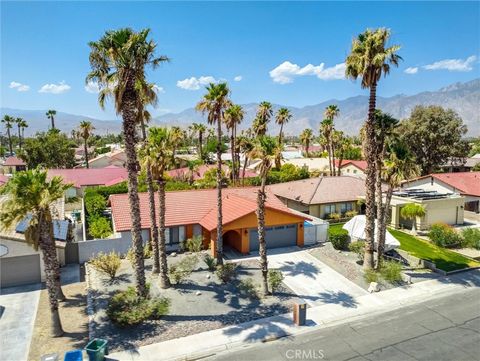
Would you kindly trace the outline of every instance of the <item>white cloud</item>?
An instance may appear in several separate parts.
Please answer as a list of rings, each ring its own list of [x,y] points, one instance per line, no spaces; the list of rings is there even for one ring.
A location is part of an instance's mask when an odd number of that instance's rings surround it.
[[[9,88],[14,89],[15,89],[20,92],[25,92],[29,90],[30,88],[30,86],[17,82],[13,81],[9,84]]]
[[[61,94],[66,92],[70,90],[71,88],[70,86],[63,81],[58,84],[46,84],[41,87],[39,91],[41,93]]]
[[[288,61],[287,60],[269,72],[270,76],[274,82],[282,84],[292,83],[295,76],[307,76],[313,75],[322,80],[343,79],[345,78],[345,63],[341,63],[334,66],[326,68],[324,62],[316,66],[309,64],[303,67],[301,67]]]
[[[214,77],[210,76],[202,76],[198,78],[195,77],[187,78],[183,80],[179,81],[177,81],[177,87],[187,90],[197,90],[201,88],[199,87],[206,85],[210,83],[216,83],[217,81]]]
[[[238,82],[242,80],[244,78],[240,75],[234,77],[234,81]]]
[[[99,93],[100,89],[98,83],[93,81],[89,81],[85,86],[85,90],[90,93],[97,94],[95,93]]]
[[[424,69],[429,70],[443,70],[454,71],[467,72],[472,70],[473,68],[472,66],[477,58],[475,55],[473,55],[465,59],[447,59],[439,61],[423,66]]]
[[[163,87],[157,86],[156,83],[153,87],[156,93],[165,93],[165,91]]]
[[[418,67],[409,67],[405,69],[404,72],[408,74],[416,74],[418,71]]]

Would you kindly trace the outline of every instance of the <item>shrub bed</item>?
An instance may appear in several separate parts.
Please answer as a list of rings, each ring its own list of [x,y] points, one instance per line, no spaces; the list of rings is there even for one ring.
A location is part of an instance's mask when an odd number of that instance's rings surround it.
[[[337,229],[339,230],[335,230],[335,232],[331,232],[329,235],[329,239],[332,244],[333,247],[338,250],[346,250],[348,246],[349,242],[349,236],[347,231],[342,229]]]
[[[462,238],[459,233],[458,233],[450,226],[446,224],[442,223],[434,223],[431,227],[428,235],[431,241],[436,245],[442,247],[452,247],[460,245],[462,242]]]

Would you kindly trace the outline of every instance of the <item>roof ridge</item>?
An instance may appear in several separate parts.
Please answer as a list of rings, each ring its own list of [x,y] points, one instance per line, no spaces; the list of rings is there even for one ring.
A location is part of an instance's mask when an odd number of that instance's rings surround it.
[[[311,203],[324,177],[323,176],[321,177],[317,177],[319,178],[319,182],[318,180],[317,185],[312,193],[310,198],[308,204],[312,204]]]

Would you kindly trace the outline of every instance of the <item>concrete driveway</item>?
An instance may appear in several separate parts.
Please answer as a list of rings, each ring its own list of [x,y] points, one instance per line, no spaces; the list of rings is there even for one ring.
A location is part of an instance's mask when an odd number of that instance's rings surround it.
[[[21,286],[3,289],[0,292],[0,305],[1,309],[0,324],[0,341],[3,358],[13,361],[20,361],[27,360],[37,311],[40,293],[41,285],[35,285]]]

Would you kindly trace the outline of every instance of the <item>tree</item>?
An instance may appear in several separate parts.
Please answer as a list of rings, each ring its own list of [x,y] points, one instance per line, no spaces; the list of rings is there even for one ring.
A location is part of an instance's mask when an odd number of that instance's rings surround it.
[[[243,119],[244,115],[243,109],[240,105],[232,104],[225,112],[225,122],[227,129],[231,129],[230,145],[231,149],[232,163],[232,181],[235,185],[238,177],[238,171],[236,151],[236,137],[237,125],[239,125]]]
[[[242,170],[242,185],[246,184],[245,183],[245,176],[246,168],[248,163],[249,157],[254,147],[254,145],[252,139],[246,135],[242,135],[239,139],[238,143],[239,143],[240,152],[243,154],[244,158],[244,162]]]
[[[467,128],[460,117],[455,111],[432,105],[433,106],[416,106],[408,119],[401,122],[399,132],[403,138],[408,142],[417,161],[421,168],[421,174],[426,175],[431,173],[439,166],[447,162],[448,158],[452,156],[462,136],[466,134]]]
[[[332,152],[331,141],[333,129],[333,120],[328,118],[324,118],[320,124],[320,130],[321,144],[322,144],[327,147],[328,156],[329,160],[329,169],[330,175],[334,175],[333,161]]]
[[[328,141],[328,145],[329,159],[331,163],[331,173],[334,177],[336,175],[335,162],[335,143],[333,138],[334,134],[334,118],[337,117],[340,111],[337,105],[328,105],[325,110],[324,115],[328,122],[330,129]]]
[[[88,141],[91,136],[94,129],[95,129],[91,122],[89,121],[81,121],[78,131],[78,133],[83,140],[84,144],[84,150],[86,167],[87,169],[89,168],[88,147]]]
[[[309,155],[309,151],[310,143],[312,142],[313,138],[313,133],[311,129],[307,128],[308,129],[304,129],[300,135],[300,140],[303,145],[304,145],[305,149],[306,156],[308,159]]]
[[[17,122],[19,138],[19,147],[21,151],[23,143],[24,137],[24,129],[28,127],[28,123],[23,119],[21,118],[17,118]]]
[[[258,191],[257,200],[257,206],[258,232],[259,244],[260,264],[263,281],[262,283],[263,295],[269,295],[268,282],[268,269],[267,250],[265,234],[265,204],[267,196],[266,195],[265,190],[268,173],[272,167],[278,147],[278,144],[274,137],[266,136],[260,136],[257,139],[252,152],[252,157],[261,159],[260,167],[259,169],[261,181],[261,185]]]
[[[288,123],[291,119],[292,115],[289,109],[284,107],[279,109],[276,115],[275,120],[278,125],[280,125],[278,140],[279,147],[282,148],[283,144],[283,129],[284,125]],[[275,167],[278,171],[281,167],[281,152],[277,152],[279,153],[275,159]]]
[[[46,171],[36,169],[16,173],[5,186],[4,193],[9,196],[0,209],[0,223],[3,229],[9,229],[27,217],[30,217],[25,235],[26,242],[31,243],[36,250],[41,249],[46,277],[46,283],[49,299],[49,303],[51,314],[51,330],[54,337],[62,336],[63,331],[58,308],[58,298],[64,298],[60,284],[60,269],[56,251],[55,241],[53,237],[52,203],[63,197],[65,191],[72,185],[64,184],[60,177],[54,177],[48,181]]]
[[[166,57],[159,57],[155,56],[156,45],[153,40],[147,40],[149,29],[144,29],[137,33],[127,27],[119,30],[107,31],[98,41],[89,43],[91,71],[88,75],[86,81],[96,81],[100,87],[99,98],[99,104],[103,109],[107,97],[113,97],[116,113],[121,114],[126,156],[127,160],[126,165],[128,173],[128,189],[132,227],[133,245],[135,257],[134,267],[136,282],[136,292],[141,297],[146,297],[148,293],[146,285],[143,252],[143,244],[141,232],[140,206],[138,192],[138,164],[136,150],[136,114],[141,88],[145,93],[149,85],[145,76],[145,69],[148,65],[154,69],[160,64],[165,61]]]
[[[15,118],[12,117],[8,115],[5,115],[1,121],[1,122],[5,124],[5,128],[6,128],[9,145],[9,148],[10,156],[13,155],[13,149],[11,135],[11,130],[13,126],[12,124],[15,122]]]
[[[345,73],[348,78],[355,80],[361,76],[361,87],[370,89],[368,112],[367,119],[364,126],[365,130],[364,147],[367,164],[366,175],[366,195],[365,199],[366,209],[366,215],[365,238],[366,236],[364,267],[367,269],[372,269],[374,264],[373,251],[374,253],[374,238],[375,202],[375,161],[376,155],[374,143],[375,134],[375,130],[374,126],[375,122],[376,94],[377,85],[383,74],[385,76],[389,74],[391,66],[398,66],[399,62],[402,58],[397,53],[401,46],[395,45],[387,47],[387,43],[390,37],[390,30],[383,28],[372,30],[368,29],[353,40],[351,50],[346,60],[346,68]]]
[[[159,244],[153,243],[155,257],[159,257],[160,288],[166,288],[170,287],[168,275],[168,267],[166,254],[165,217],[166,212],[165,197],[165,183],[166,185],[165,173],[168,168],[173,165],[173,144],[175,135],[171,129],[164,128],[152,127],[149,131],[146,145],[143,151],[142,165],[149,168],[153,178],[158,183],[159,213],[159,231],[160,239]]]
[[[222,163],[221,159],[222,147],[222,123],[224,119],[225,110],[231,106],[231,102],[229,98],[229,89],[226,83],[221,83],[217,84],[211,83],[206,87],[207,92],[203,97],[201,101],[196,105],[196,109],[207,115],[208,124],[216,124],[217,128],[217,228],[216,253],[217,265],[223,265],[223,226],[222,221],[223,217],[222,212]]]
[[[268,123],[270,120],[273,113],[272,106],[270,102],[264,101],[259,104],[257,111],[256,116],[253,122],[252,127],[255,136],[261,136],[265,135],[267,131]]]
[[[51,121],[51,128],[52,130],[56,129],[55,126],[54,118],[55,118],[57,112],[55,111],[57,110],[48,110],[46,113],[47,118]]]
[[[205,125],[200,123],[193,123],[192,125],[193,129],[198,135],[198,151],[197,149],[198,155],[198,159],[201,160],[203,159],[203,137],[207,129]]]
[[[332,137],[332,144],[334,144],[335,153],[334,156],[338,156],[339,162],[338,161],[337,174],[335,175],[340,176],[341,174],[341,167],[344,159],[352,159],[350,158],[346,158],[346,156],[350,150],[352,146],[351,145],[351,141],[349,137],[344,135],[345,134],[341,131],[334,130]]]
[[[31,169],[35,168],[39,166],[43,168],[72,168],[76,165],[75,156],[75,143],[57,129],[46,132],[41,132],[36,134],[35,137],[25,139],[22,151],[19,156],[27,163],[27,167]]]
[[[185,138],[185,134],[183,130],[179,127],[174,125],[171,129],[171,144],[173,152],[172,156],[175,161],[175,159],[176,153],[181,144],[184,142]]]
[[[417,217],[423,217],[427,214],[426,213],[424,206],[421,205],[416,203],[409,203],[407,204],[401,208],[400,213],[402,217],[412,220],[412,232],[415,236],[416,234],[416,221]]]

